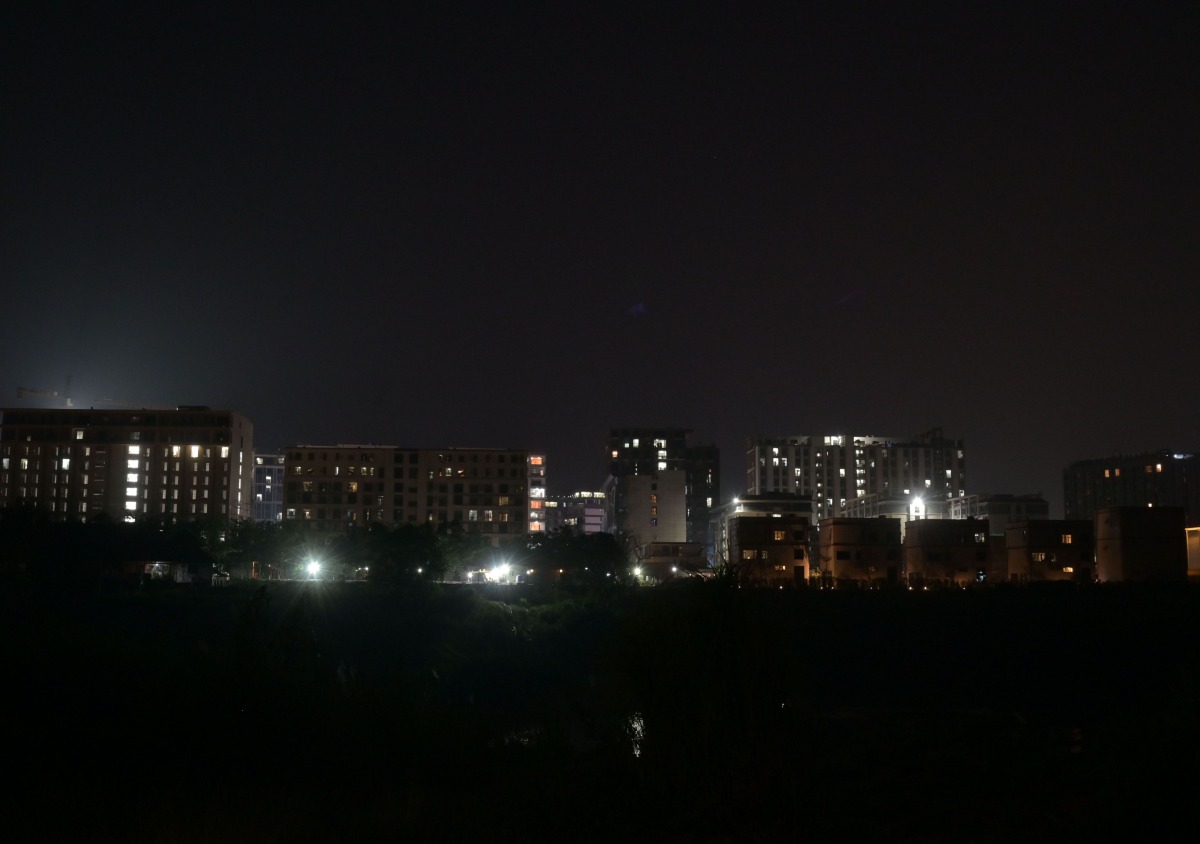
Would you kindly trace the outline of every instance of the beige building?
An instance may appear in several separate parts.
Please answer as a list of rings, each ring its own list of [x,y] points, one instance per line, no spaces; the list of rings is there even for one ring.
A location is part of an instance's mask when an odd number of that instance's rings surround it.
[[[901,530],[902,520],[885,516],[874,518],[836,518],[821,520],[819,527],[815,568],[819,570],[821,580],[828,585],[853,586],[900,585],[904,578]]]
[[[665,469],[646,474],[630,475],[618,478],[610,477],[606,491],[606,501],[611,507],[618,499],[622,508],[616,524],[632,555],[636,548],[654,543],[688,543],[689,525],[687,515],[687,471],[679,469]]]
[[[7,409],[0,412],[0,507],[29,506],[68,519],[87,520],[103,514],[116,521],[133,521],[144,516],[177,521],[252,517],[253,463],[253,425],[240,413],[197,406],[182,406],[175,409]]]
[[[527,537],[530,521],[529,454],[526,450],[473,448],[415,449],[368,445],[294,445],[284,449],[286,477],[284,522],[294,521],[316,531],[335,532],[372,522],[446,525],[456,522],[483,535],[495,546]]]

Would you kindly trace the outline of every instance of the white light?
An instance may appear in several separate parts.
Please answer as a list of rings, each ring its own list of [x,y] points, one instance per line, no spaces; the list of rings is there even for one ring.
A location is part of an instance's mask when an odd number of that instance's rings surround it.
[[[307,564],[306,569],[310,576],[315,576],[319,573],[320,569],[320,564],[315,561],[311,561]]]
[[[422,567],[418,567],[417,569],[417,573],[420,574],[424,573],[423,572],[423,568]]]
[[[641,567],[635,567],[633,570],[633,575],[634,573],[635,577],[639,577],[642,575],[642,571]]]

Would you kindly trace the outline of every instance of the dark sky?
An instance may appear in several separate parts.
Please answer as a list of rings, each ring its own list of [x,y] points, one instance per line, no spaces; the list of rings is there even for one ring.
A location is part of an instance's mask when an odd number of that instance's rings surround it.
[[[80,405],[119,399],[139,405],[205,404],[245,411],[266,448],[300,441],[533,447],[548,451],[552,492],[599,484],[607,428],[622,425],[684,425],[723,449],[725,495],[741,491],[743,442],[749,434],[912,434],[935,425],[967,440],[970,492],[1043,492],[1059,510],[1064,463],[1123,450],[1200,448],[1197,317],[1200,300],[1200,16],[1194,3],[1052,4],[917,3],[552,5],[391,3],[249,10],[244,5],[7,3],[0,15],[3,98],[0,270],[6,308],[0,343],[0,404],[17,405],[16,388],[69,389]]]

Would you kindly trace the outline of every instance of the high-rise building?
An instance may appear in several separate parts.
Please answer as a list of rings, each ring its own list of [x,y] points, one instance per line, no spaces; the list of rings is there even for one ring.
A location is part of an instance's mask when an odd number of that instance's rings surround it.
[[[757,495],[783,492],[810,496],[812,500],[816,520],[843,515],[849,503],[858,498],[876,494],[887,497],[922,498],[927,501],[966,495],[966,467],[963,440],[946,438],[940,429],[934,429],[906,440],[888,437],[835,435],[750,438],[747,442],[746,461],[746,495]]]
[[[254,462],[253,519],[259,522],[276,523],[281,522],[284,502],[285,462],[283,454],[256,454]]]
[[[172,521],[248,518],[252,515],[253,467],[253,425],[238,412],[183,405],[173,410],[107,409],[6,409],[0,412],[0,507],[28,506],[66,518],[86,520],[102,514],[122,522],[148,516]]]
[[[1074,461],[1064,469],[1064,511],[1067,519],[1092,519],[1100,509],[1112,507],[1183,507],[1187,526],[1200,526],[1200,455],[1167,451],[1158,451]]]
[[[422,523],[441,525],[458,523],[487,537],[494,546],[526,538],[530,528],[529,454],[528,450],[473,448],[417,449],[369,445],[292,445],[284,449],[286,480],[284,521],[295,521],[310,529],[329,532],[376,522],[385,524]]]
[[[609,478],[605,490],[610,511],[610,525],[637,546],[651,542],[692,542],[708,544],[709,511],[720,498],[719,452],[716,446],[690,443],[691,430],[679,428],[617,428],[610,432],[608,447]]]

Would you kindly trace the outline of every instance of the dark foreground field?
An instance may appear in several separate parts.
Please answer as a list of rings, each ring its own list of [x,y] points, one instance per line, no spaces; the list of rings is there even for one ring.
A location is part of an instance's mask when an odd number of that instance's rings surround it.
[[[815,841],[984,842],[1094,840],[1137,835],[1153,841],[1190,840],[1199,829],[1193,797],[1200,733],[1200,591],[1118,588],[923,593],[747,592],[707,584],[585,593],[422,586],[382,595],[367,584],[289,584],[126,592],[5,589],[3,596],[5,839],[15,840],[216,841]]]

